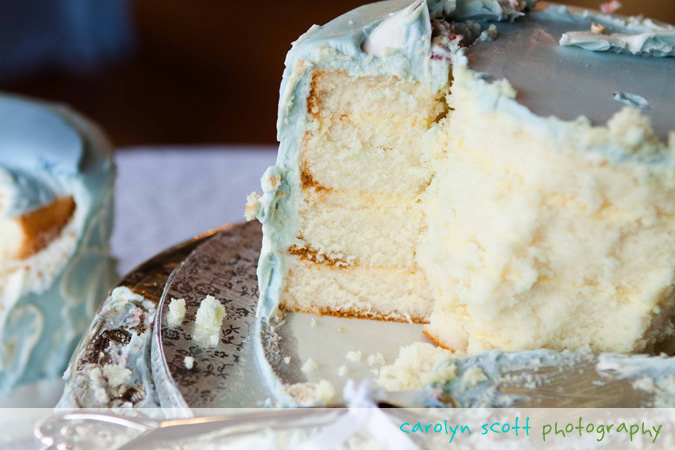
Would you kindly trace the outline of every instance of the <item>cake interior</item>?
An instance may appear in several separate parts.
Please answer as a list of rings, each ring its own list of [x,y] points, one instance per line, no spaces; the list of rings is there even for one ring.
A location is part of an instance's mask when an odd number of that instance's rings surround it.
[[[66,226],[74,217],[76,206],[72,196],[58,197],[53,202],[18,216],[14,217],[4,217],[0,210],[0,268],[10,268],[45,249],[50,243],[58,237]]]
[[[421,207],[422,197],[433,176],[433,156],[423,142],[431,127],[448,113],[443,92],[429,92],[419,82],[405,81],[395,77],[352,77],[343,72],[314,70],[308,104],[310,129],[305,135],[300,158],[301,175],[300,220],[297,237],[303,244],[288,248],[288,256],[295,260],[287,280],[282,306],[292,310],[366,318],[427,323],[434,299],[429,283],[414,256],[425,228],[424,212]]]

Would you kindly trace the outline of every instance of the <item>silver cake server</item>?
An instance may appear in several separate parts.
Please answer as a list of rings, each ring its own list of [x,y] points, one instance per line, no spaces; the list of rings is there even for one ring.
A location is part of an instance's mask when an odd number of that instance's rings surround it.
[[[55,414],[39,421],[35,428],[35,436],[47,449],[68,448],[113,448],[117,450],[127,450],[147,447],[165,442],[173,442],[206,435],[215,432],[221,437],[232,434],[240,434],[253,433],[262,429],[272,429],[294,427],[307,427],[314,428],[324,426],[338,419],[346,411],[337,409],[317,411],[308,409],[293,409],[277,410],[272,409],[245,413],[236,413],[228,415],[197,417],[186,419],[154,420],[149,418],[118,415],[110,413],[84,412],[70,412]]]

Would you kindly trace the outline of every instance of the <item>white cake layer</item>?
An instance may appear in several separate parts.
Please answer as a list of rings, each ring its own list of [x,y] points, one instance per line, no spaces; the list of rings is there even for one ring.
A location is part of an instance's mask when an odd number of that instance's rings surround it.
[[[312,183],[325,187],[375,194],[388,193],[413,196],[422,192],[429,183],[431,178],[432,155],[428,153],[428,146],[424,145],[427,127],[410,127],[392,122],[391,117],[383,116],[375,118],[330,118],[309,124],[314,127],[307,137],[302,156],[303,177],[310,178]]]
[[[349,77],[343,72],[315,70],[312,75],[312,87],[308,101],[309,121],[302,151],[300,164],[304,182],[328,188],[374,194],[380,193],[413,196],[423,191],[433,175],[431,167],[433,155],[427,152],[428,146],[424,145],[428,130],[441,117],[448,113],[443,92],[430,92],[422,88],[419,82],[403,81],[395,77]]]
[[[423,272],[358,266],[346,268],[313,263],[296,259],[289,272],[283,297],[282,306],[287,309],[322,314],[412,322],[427,322],[433,301],[430,287]]]
[[[418,81],[405,80],[399,77],[377,76],[354,77],[345,72],[330,70],[314,70],[312,74],[311,90],[308,101],[308,111],[311,115],[327,117],[333,114],[352,116],[370,116],[377,117],[387,114],[395,115],[397,124],[404,126],[410,126],[427,124],[432,120],[445,112],[446,107],[443,101],[443,96]]]
[[[62,197],[47,205],[17,217],[4,217],[0,210],[0,273],[6,265],[12,265],[31,256],[44,249],[49,243],[60,235],[61,231],[72,219],[76,206],[72,197]]]
[[[361,195],[354,193],[334,191],[315,191],[311,189],[304,191],[304,198],[299,210],[300,220],[299,235],[306,249],[309,249],[315,258],[320,261],[326,259],[344,265],[360,264],[371,266],[394,267],[414,269],[417,265],[414,258],[415,251],[418,245],[424,221],[418,197]]]

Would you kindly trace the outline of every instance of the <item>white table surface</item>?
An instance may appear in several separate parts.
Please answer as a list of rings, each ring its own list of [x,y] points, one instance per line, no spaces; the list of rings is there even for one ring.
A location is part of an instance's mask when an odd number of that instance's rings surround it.
[[[267,167],[276,161],[276,147],[248,147],[240,146],[137,148],[119,150],[116,154],[118,173],[116,185],[115,226],[111,242],[113,253],[119,260],[119,271],[122,276],[144,261],[165,249],[204,231],[226,224],[244,221],[245,197],[253,191],[260,192],[260,178]]]

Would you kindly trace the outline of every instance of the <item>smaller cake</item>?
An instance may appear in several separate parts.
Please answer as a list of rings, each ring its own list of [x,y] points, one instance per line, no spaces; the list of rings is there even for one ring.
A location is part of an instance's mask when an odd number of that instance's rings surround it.
[[[67,108],[28,101],[17,97],[0,96],[0,392],[5,394],[17,385],[43,379],[60,378],[76,343],[89,324],[100,302],[116,278],[115,263],[108,244],[112,222],[112,195],[114,176],[111,145],[95,126]]]

